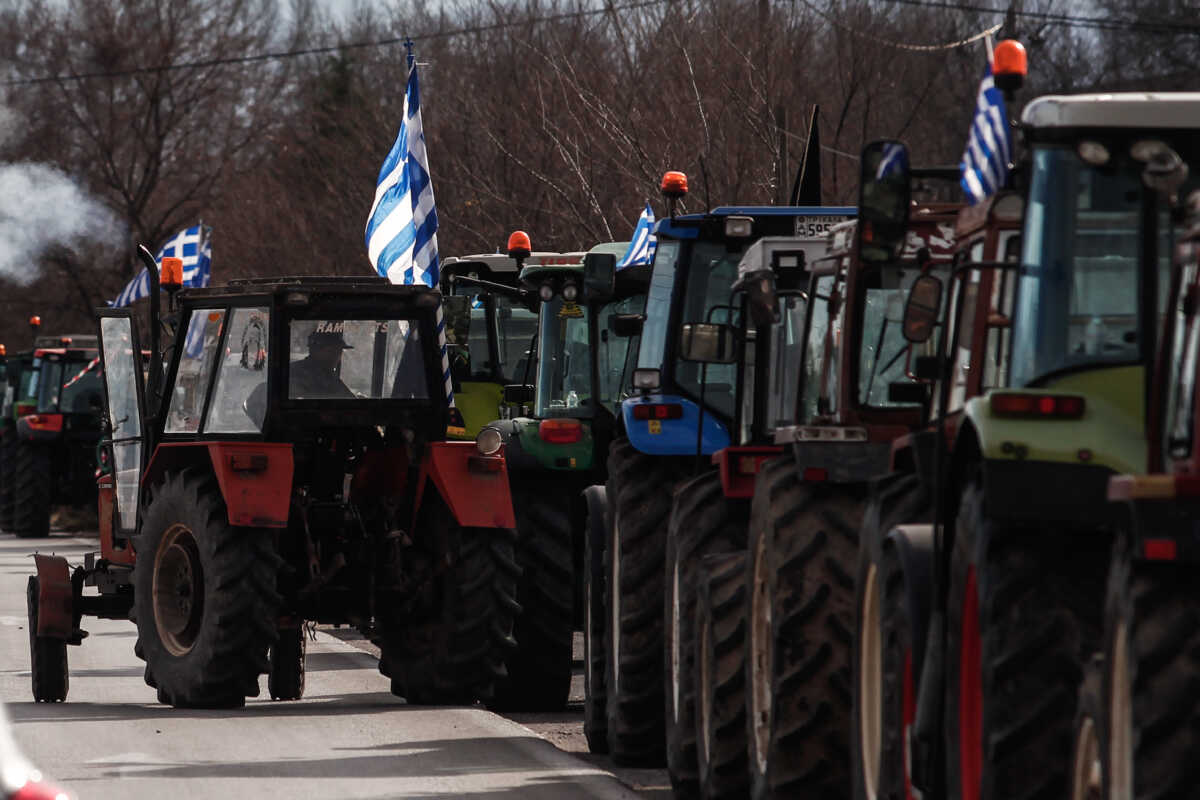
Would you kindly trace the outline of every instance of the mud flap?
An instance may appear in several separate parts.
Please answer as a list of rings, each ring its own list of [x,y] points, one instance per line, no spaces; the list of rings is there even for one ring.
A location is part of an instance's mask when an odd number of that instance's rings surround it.
[[[500,528],[512,529],[516,527],[506,466],[502,452],[489,456],[482,456],[473,442],[437,442],[427,445],[421,466],[417,489],[417,502],[413,512],[412,529],[416,530],[416,521],[430,480],[460,526],[467,527]]]

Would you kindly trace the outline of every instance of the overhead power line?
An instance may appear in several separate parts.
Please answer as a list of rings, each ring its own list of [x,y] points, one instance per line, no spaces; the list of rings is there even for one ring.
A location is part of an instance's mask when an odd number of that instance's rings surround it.
[[[895,5],[899,5],[999,15],[1004,16],[1010,13],[1016,18],[1031,19],[1062,26],[1106,30],[1114,30],[1173,35],[1200,33],[1200,24],[1180,21],[1156,21],[1125,18],[1096,17],[1062,13],[1031,11],[987,6],[964,2],[954,2],[950,0],[885,0]]]
[[[420,42],[484,33],[518,27],[527,27],[533,24],[584,18],[610,13],[642,9],[667,4],[673,0],[637,0],[627,3],[606,5],[600,8],[566,12],[506,22],[497,22],[409,36],[398,36],[374,40],[219,58],[206,59],[124,69],[48,75],[0,81],[1,86],[15,86],[63,82],[77,82],[92,79],[130,77],[140,75],[283,60],[306,56],[328,54],[351,50],[383,47],[403,44],[407,41]]]

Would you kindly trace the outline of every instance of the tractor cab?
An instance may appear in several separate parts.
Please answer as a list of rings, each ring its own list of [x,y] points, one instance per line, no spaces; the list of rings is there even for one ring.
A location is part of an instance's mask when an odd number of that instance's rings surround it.
[[[521,265],[511,256],[497,253],[446,258],[441,266],[443,292],[450,297],[463,299],[448,301],[451,370],[457,402],[465,421],[465,431],[454,438],[472,438],[490,421],[511,416],[513,408],[503,400],[503,386],[529,383],[533,377],[537,326],[536,298],[520,286]],[[528,256],[526,263],[536,265],[578,264],[583,255],[536,251]]]
[[[709,455],[740,438],[737,430],[739,385],[752,379],[753,356],[740,357],[730,348],[715,359],[693,348],[713,324],[740,327],[741,309],[731,288],[738,276],[738,266],[748,248],[761,237],[821,235],[854,215],[854,207],[719,207],[703,214],[671,216],[656,223],[657,246],[632,384],[643,396],[623,402],[624,425],[631,442],[642,452],[654,455]],[[752,349],[752,333],[742,345]]]

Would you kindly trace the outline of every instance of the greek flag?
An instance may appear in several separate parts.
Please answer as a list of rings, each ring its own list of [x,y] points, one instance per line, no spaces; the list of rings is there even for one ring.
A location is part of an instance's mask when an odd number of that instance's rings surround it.
[[[438,226],[421,118],[416,64],[410,56],[408,82],[400,131],[379,172],[374,200],[366,226],[365,237],[370,262],[379,274],[398,284],[420,283],[433,287],[438,285],[439,271],[436,232]]]
[[[969,203],[973,205],[996,193],[1006,183],[1011,152],[1011,141],[1005,106],[1002,94],[995,86],[990,62],[986,69],[978,92],[976,109],[960,167],[961,183]]]
[[[628,249],[616,266],[617,270],[634,266],[651,264],[656,247],[656,239],[653,233],[655,218],[648,202],[644,210],[639,217]]]
[[[196,288],[208,286],[211,275],[211,227],[197,225],[181,231],[169,240],[156,255],[156,260],[160,265],[163,257],[177,257],[183,261],[183,287]],[[125,307],[135,301],[149,296],[150,288],[150,278],[144,267],[139,274],[127,284],[114,301],[109,304],[113,307]]]

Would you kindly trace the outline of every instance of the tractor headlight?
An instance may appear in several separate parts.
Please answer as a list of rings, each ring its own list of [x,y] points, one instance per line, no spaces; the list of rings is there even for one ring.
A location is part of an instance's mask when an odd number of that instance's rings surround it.
[[[566,283],[562,289],[562,295],[565,301],[570,302],[574,302],[578,297],[579,292],[578,287],[575,283]]]
[[[493,427],[484,427],[477,436],[475,442],[477,448],[481,455],[489,456],[498,452],[503,444],[503,438],[501,432],[497,429]]]

